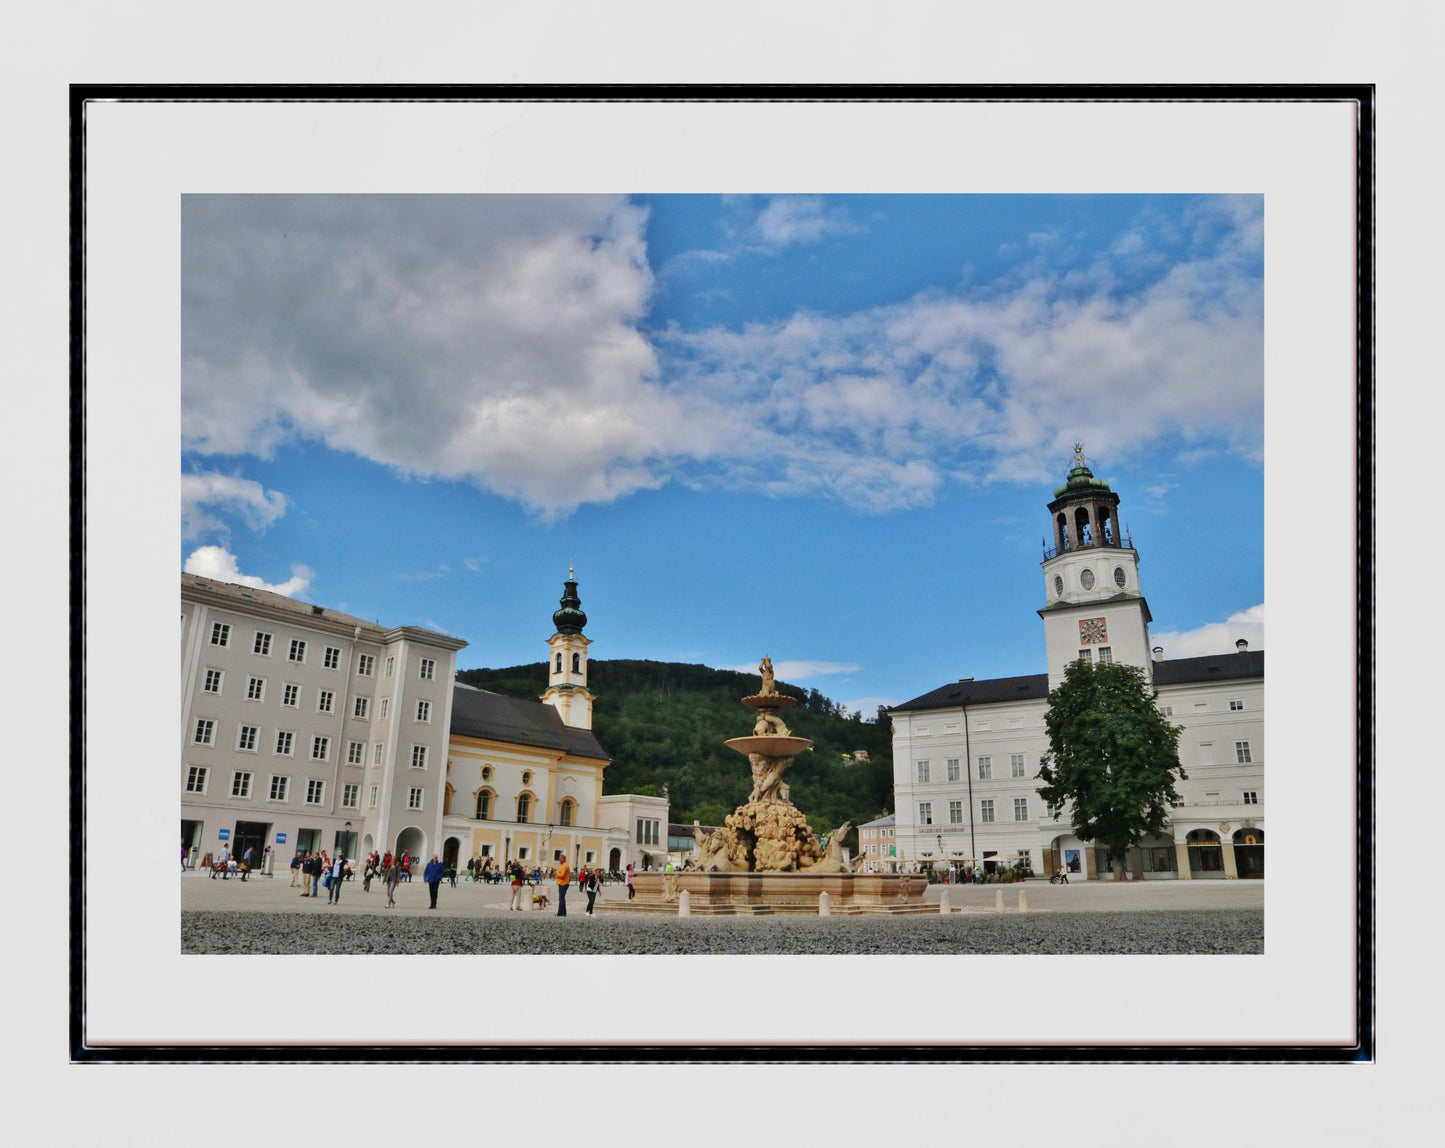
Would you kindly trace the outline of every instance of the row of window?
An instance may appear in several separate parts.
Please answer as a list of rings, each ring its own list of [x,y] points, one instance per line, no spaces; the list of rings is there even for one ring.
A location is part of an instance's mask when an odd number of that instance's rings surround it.
[[[219,669],[207,668],[202,687],[204,693],[218,696],[222,694],[225,672]],[[264,703],[267,683],[266,677],[248,676],[245,700]],[[281,706],[299,709],[301,687],[293,683],[283,683]],[[331,714],[335,713],[335,691],[320,688],[317,693],[317,713]],[[371,697],[358,696],[353,699],[352,717],[362,720],[369,720]],[[416,699],[414,718],[417,722],[430,723],[433,703],[425,699]],[[378,716],[382,721],[388,717],[390,698],[382,698],[379,702]]]
[[[216,720],[208,718],[197,718],[192,745],[212,747],[216,744]],[[243,752],[258,752],[260,726],[241,724],[238,729],[236,749]],[[277,756],[291,757],[295,755],[296,737],[295,731],[277,730],[272,752]],[[315,734],[312,738],[311,759],[318,761],[329,761],[331,737]],[[349,741],[347,751],[347,765],[365,765],[365,742]],[[426,769],[428,764],[429,746],[412,744],[411,768]],[[384,762],[385,742],[375,742],[372,765],[380,765]]]
[[[495,793],[489,789],[478,792],[476,800],[475,815],[478,820],[491,820]],[[523,793],[517,796],[515,821],[521,825],[529,822],[534,799],[533,794]],[[574,823],[577,803],[568,797],[559,804],[557,825],[570,828]]]
[[[948,801],[948,824],[959,825],[964,823],[963,800]],[[982,799],[980,803],[980,823],[995,823],[995,799]],[[1024,797],[1013,798],[1014,821],[1019,822],[1028,821],[1028,799]],[[933,802],[920,802],[919,807],[919,825],[933,825]]]
[[[977,775],[980,780],[993,779],[993,755],[982,755],[977,758]],[[1011,753],[1010,758],[1010,777],[1021,778],[1026,776],[1025,755],[1021,753]],[[955,782],[962,780],[960,758],[949,758],[945,760],[946,781]],[[916,761],[916,779],[919,784],[931,782],[931,759],[921,759]]]
[[[218,621],[212,624],[210,644],[222,648],[230,648],[232,625]],[[270,632],[256,631],[253,638],[252,654],[271,657],[273,636]],[[287,656],[289,661],[300,664],[306,663],[308,642],[303,639],[291,639]],[[339,647],[323,646],[323,666],[328,669],[339,669],[343,651]],[[358,676],[372,676],[375,668],[375,656],[363,653],[358,655],[357,672]],[[435,675],[435,659],[423,658],[418,660],[418,675],[420,680],[433,680]],[[385,662],[385,677],[394,676],[395,656],[388,656]]]
[[[231,781],[231,798],[248,800],[252,797],[253,773],[249,771],[233,771]],[[193,765],[188,770],[186,793],[204,795],[207,791],[210,767]],[[267,801],[286,802],[290,800],[291,778],[285,775],[270,775]],[[307,778],[304,804],[311,805],[325,804],[326,779]],[[342,787],[341,807],[351,809],[359,808],[360,784],[344,783]],[[415,786],[408,789],[408,809],[419,810],[424,808],[424,788]],[[378,802],[379,786],[374,784],[369,787],[369,808],[375,808]]]

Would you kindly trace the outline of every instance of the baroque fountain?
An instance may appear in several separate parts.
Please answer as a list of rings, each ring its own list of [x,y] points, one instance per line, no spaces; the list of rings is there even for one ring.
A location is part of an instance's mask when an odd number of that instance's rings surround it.
[[[726,817],[724,825],[708,832],[695,822],[696,856],[681,872],[634,873],[635,900],[607,903],[609,907],[643,912],[685,912],[703,914],[775,913],[818,913],[822,904],[830,914],[924,912],[923,894],[927,878],[906,874],[871,874],[852,871],[844,861],[842,843],[852,825],[846,822],[828,836],[826,849],[812,832],[803,813],[791,801],[783,775],[798,754],[812,749],[811,740],[793,735],[780,716],[796,699],[777,691],[771,659],[764,656],[759,667],[762,685],[758,693],[740,700],[757,713],[751,735],[729,739],[724,744],[748,758],[753,784],[748,800]]]

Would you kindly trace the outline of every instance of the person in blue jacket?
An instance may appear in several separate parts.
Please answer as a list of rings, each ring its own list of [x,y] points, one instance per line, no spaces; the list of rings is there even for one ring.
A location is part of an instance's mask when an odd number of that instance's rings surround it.
[[[423,878],[429,889],[430,897],[430,908],[434,910],[437,906],[437,897],[440,884],[445,874],[445,868],[439,860],[438,856],[434,854],[424,870]]]

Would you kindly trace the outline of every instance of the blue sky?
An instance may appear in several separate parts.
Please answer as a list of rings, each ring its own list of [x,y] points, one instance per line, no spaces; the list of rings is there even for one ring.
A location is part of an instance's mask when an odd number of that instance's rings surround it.
[[[569,563],[574,563],[595,657],[673,660],[743,668],[768,653],[784,678],[871,713],[952,680],[1043,670],[1041,546],[1049,501],[1079,439],[1097,475],[1112,482],[1138,549],[1157,642],[1173,657],[1263,644],[1263,209],[1261,196],[251,196],[183,198],[182,567],[214,577],[260,585],[386,623],[427,625],[467,638],[462,668],[540,661]]]

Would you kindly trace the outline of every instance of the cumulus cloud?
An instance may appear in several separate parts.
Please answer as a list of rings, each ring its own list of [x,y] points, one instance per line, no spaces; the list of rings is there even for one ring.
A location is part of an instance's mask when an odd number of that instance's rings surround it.
[[[229,526],[220,514],[239,516],[252,530],[262,530],[284,514],[287,508],[287,498],[278,491],[266,491],[260,483],[237,476],[213,472],[182,474],[181,483],[183,538],[196,539],[211,533],[228,534]]]
[[[1262,650],[1264,646],[1264,605],[1260,604],[1232,615],[1224,622],[1210,623],[1189,631],[1156,631],[1151,634],[1151,644],[1163,647],[1165,660],[1169,660],[1235,652],[1238,639],[1247,640],[1250,650]]]
[[[774,662],[774,675],[780,680],[795,682],[828,675],[855,673],[861,668],[855,663],[840,663],[825,661],[796,660]],[[736,672],[757,675],[759,666],[755,662],[744,665],[723,666],[719,668]]]
[[[313,571],[302,565],[292,565],[291,570],[292,577],[282,584],[271,584],[258,577],[241,573],[236,556],[220,546],[203,546],[193,551],[186,559],[183,567],[185,572],[219,581],[261,589],[289,597],[294,597],[306,591],[313,577]]]
[[[287,440],[309,437],[415,475],[467,480],[550,517],[675,481],[782,495],[821,494],[870,513],[929,503],[945,481],[1044,481],[1079,438],[1096,458],[1120,458],[1167,436],[1185,451],[1223,448],[1256,460],[1262,453],[1262,211],[1258,197],[1205,199],[1185,218],[1189,253],[1139,277],[1158,254],[1147,227],[1134,227],[1093,267],[1056,272],[1039,260],[991,287],[933,293],[851,314],[796,313],[784,320],[735,328],[649,329],[647,319],[655,285],[645,243],[646,211],[618,196],[187,196],[183,206],[184,447],[198,454],[268,453]],[[748,221],[741,238],[775,246],[811,242],[849,223],[822,198],[802,196],[731,204]]]

